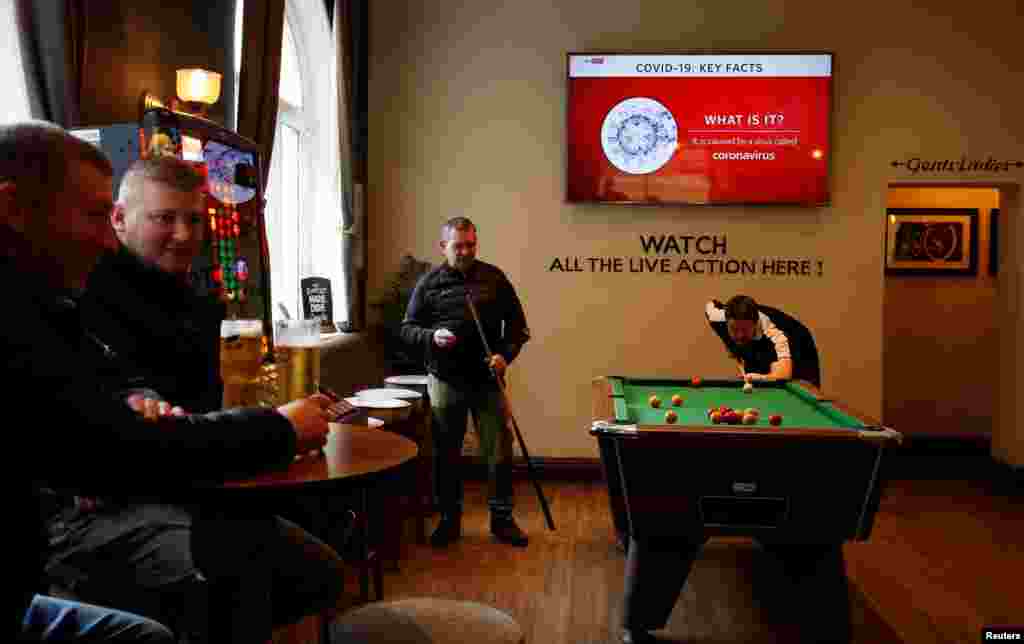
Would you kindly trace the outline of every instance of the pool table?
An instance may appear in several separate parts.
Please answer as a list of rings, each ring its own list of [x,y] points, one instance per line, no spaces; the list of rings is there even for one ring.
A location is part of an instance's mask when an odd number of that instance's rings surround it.
[[[743,393],[743,380],[705,380],[694,386],[692,378],[666,379],[607,376],[593,380],[591,434],[597,438],[615,524],[620,533],[637,537],[682,536],[693,538],[713,536],[746,536],[802,543],[818,543],[868,539],[884,483],[882,464],[886,448],[899,443],[903,436],[857,413],[808,384],[796,381],[755,383],[753,392]],[[712,424],[708,409],[724,406],[739,409],[758,408],[761,416],[754,425]],[[661,408],[653,408],[648,400],[654,394],[661,400]],[[782,415],[781,425],[769,425],[770,415]],[[664,418],[669,410],[676,411],[677,421],[670,423]],[[677,407],[671,400],[676,393],[684,399]]]

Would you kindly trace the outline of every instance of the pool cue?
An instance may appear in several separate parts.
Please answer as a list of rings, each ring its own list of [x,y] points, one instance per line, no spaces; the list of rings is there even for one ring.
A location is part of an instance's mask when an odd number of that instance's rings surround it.
[[[535,470],[516,420],[502,377],[491,366],[490,370],[502,394],[507,413],[512,422],[515,434],[525,459],[530,478],[542,507],[546,522],[550,530],[555,531],[553,519],[545,496],[539,483]],[[470,293],[467,289],[466,299],[479,334],[486,352],[486,361],[490,361],[492,353]]]

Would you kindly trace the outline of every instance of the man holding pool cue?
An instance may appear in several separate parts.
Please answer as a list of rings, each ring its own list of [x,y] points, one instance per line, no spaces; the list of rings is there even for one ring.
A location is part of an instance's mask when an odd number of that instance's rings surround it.
[[[482,341],[485,347],[488,365],[491,369],[492,376],[502,392],[506,412],[511,423],[525,460],[530,477],[541,504],[548,528],[554,530],[554,524],[546,498],[540,485],[530,457],[511,406],[503,376],[498,374],[493,365],[494,359],[482,325],[472,298],[472,294],[467,292],[466,296],[468,306],[472,315]]]
[[[528,545],[528,537],[513,521],[513,489],[511,476],[512,438],[506,427],[507,411],[501,388],[489,371],[502,375],[530,337],[523,309],[512,284],[497,266],[477,260],[477,227],[466,217],[456,217],[443,224],[439,246],[444,262],[423,276],[412,293],[400,334],[406,344],[422,352],[429,376],[428,387],[432,410],[433,466],[434,489],[442,519],[431,537],[431,545],[442,548],[461,537],[461,520],[463,504],[462,449],[469,411],[477,418],[481,452],[488,466],[490,523],[491,533],[498,541],[521,547]],[[479,357],[486,349],[468,310],[466,295],[473,294],[489,344],[495,349],[486,362]]]

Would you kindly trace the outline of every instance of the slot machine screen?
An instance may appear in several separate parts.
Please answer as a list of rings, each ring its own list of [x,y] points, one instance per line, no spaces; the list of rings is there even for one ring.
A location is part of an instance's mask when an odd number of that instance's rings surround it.
[[[262,210],[261,160],[258,145],[208,120],[162,109],[153,109],[144,114],[140,131],[142,156],[172,156],[192,163],[207,178],[205,203],[207,216],[203,249],[192,270],[193,284],[201,294],[213,294],[225,303],[228,317],[263,319],[269,330],[270,319],[270,286],[268,257]]]
[[[203,160],[202,143],[200,139],[194,137],[182,135],[182,156],[185,161],[202,162]]]

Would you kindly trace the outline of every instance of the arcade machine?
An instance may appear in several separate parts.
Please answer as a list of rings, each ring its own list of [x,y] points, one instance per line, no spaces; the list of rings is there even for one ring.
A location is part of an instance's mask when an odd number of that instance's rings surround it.
[[[193,282],[200,294],[214,294],[226,304],[228,319],[262,319],[265,340],[264,355],[273,355],[269,255],[264,219],[264,204],[262,180],[263,161],[259,146],[252,141],[206,119],[158,107],[144,110],[139,124],[117,124],[105,127],[77,130],[72,133],[99,146],[113,160],[115,192],[127,167],[137,159],[158,156],[172,156],[194,164],[208,178],[206,199],[207,227],[202,253],[193,267]]]

